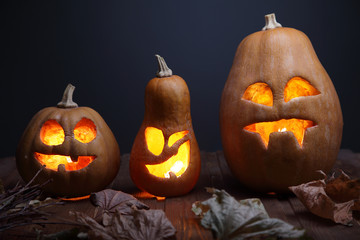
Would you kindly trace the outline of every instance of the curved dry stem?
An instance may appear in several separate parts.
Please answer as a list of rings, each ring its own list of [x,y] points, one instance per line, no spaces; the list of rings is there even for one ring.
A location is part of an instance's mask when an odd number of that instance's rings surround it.
[[[72,84],[68,84],[64,92],[63,96],[62,101],[57,104],[57,107],[62,108],[75,108],[79,106],[72,100],[72,99],[75,88]]]
[[[172,70],[169,68],[168,67],[163,57],[160,56],[156,54],[155,56],[157,57],[158,63],[159,68],[156,74],[156,76],[161,78],[164,77],[168,77],[172,76]]]
[[[262,29],[263,31],[276,28],[281,27],[282,27],[282,25],[276,21],[276,17],[274,13],[269,14],[265,15],[265,25]]]

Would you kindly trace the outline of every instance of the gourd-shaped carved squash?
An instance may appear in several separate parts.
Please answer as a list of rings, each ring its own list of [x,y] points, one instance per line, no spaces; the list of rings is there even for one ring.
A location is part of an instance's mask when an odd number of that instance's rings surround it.
[[[76,103],[72,101],[72,95],[75,87],[69,84],[64,93],[63,100],[55,107],[44,108],[36,114],[26,128],[18,145],[16,156],[17,169],[24,180],[27,182],[45,165],[44,169],[41,171],[35,180],[36,183],[42,183],[50,179],[54,180],[44,186],[44,190],[49,193],[59,196],[72,197],[80,197],[103,189],[114,179],[120,166],[120,151],[116,140],[112,132],[101,116],[94,110],[88,107],[79,107]]]
[[[156,78],[154,78],[147,84],[145,92],[145,112],[144,119],[133,145],[130,158],[130,174],[132,179],[138,188],[157,196],[162,196],[166,197],[186,194],[193,188],[197,181],[200,171],[200,155],[198,145],[194,134],[190,112],[190,96],[188,88],[185,81],[180,77],[176,75],[172,75],[172,71],[168,68],[163,58],[157,55],[159,66],[159,70]]]
[[[295,29],[282,27],[276,22],[274,13],[266,16],[266,25],[263,30],[247,36],[239,45],[222,95],[220,109],[220,122],[222,141],[224,153],[229,166],[235,176],[245,185],[259,191],[287,191],[288,186],[295,185],[321,177],[316,171],[321,170],[328,172],[332,167],[336,159],[341,142],[343,121],[339,100],[331,80],[318,59],[310,41],[305,34]]]

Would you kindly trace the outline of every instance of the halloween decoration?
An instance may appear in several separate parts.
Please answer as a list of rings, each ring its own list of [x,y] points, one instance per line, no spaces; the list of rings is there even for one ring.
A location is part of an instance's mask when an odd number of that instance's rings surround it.
[[[193,188],[199,176],[200,170],[200,154],[197,142],[193,131],[190,110],[190,97],[188,88],[185,81],[180,77],[172,74],[172,72],[167,66],[163,58],[156,55],[159,66],[159,70],[156,78],[154,78],[147,84],[145,92],[145,112],[144,119],[133,145],[130,158],[130,175],[135,184],[141,189],[154,195],[167,197],[185,194]]]
[[[23,179],[28,182],[44,164],[45,168],[40,173],[36,181],[41,183],[49,178],[54,180],[50,183],[43,187],[48,192],[59,196],[74,197],[87,195],[93,192],[101,190],[107,186],[117,174],[120,164],[120,152],[115,137],[103,119],[97,112],[90,108],[86,107],[79,107],[72,100],[73,91],[75,87],[69,84],[65,90],[63,100],[55,107],[49,107],[42,110],[35,115],[27,127],[18,145],[16,156],[16,161],[18,170]]]
[[[266,25],[263,30],[247,36],[240,44],[236,53],[235,58],[222,94],[220,109],[220,124],[223,148],[226,160],[234,175],[245,185],[259,191],[279,192],[287,190],[288,186],[295,185],[318,178],[317,170],[328,172],[335,162],[341,142],[343,121],[339,100],[331,80],[318,59],[310,41],[305,34],[295,29],[282,27],[276,22],[274,14],[265,15]]]

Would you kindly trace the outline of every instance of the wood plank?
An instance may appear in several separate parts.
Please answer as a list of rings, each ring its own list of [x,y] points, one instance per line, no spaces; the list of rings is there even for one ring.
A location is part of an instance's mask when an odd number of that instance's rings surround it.
[[[202,201],[210,197],[206,192],[204,188],[207,187],[211,178],[206,170],[207,165],[205,164],[207,160],[207,154],[201,151],[201,171],[199,179],[196,185],[192,191],[184,196],[175,197],[171,198],[167,198],[165,204],[165,213],[174,226],[177,230],[176,239],[212,239],[212,235],[210,231],[205,229],[200,226],[199,219],[191,210],[192,204],[197,201]]]
[[[358,224],[354,221],[354,226],[350,227],[335,223],[330,220],[321,218],[313,214],[306,209],[302,203],[295,197],[290,199],[291,205],[295,213],[298,217],[302,225],[306,230],[309,235],[315,239],[333,240],[338,239],[354,240],[358,240],[360,235],[360,228]]]
[[[209,181],[208,186],[206,187],[211,187],[215,188],[220,189],[224,188],[225,184],[221,170],[219,164],[217,157],[218,158],[217,154],[215,152],[211,153],[204,153],[204,161],[201,163],[205,165],[206,175],[208,175]]]
[[[204,201],[212,196],[203,189],[206,187],[214,187],[220,189],[224,189],[237,199],[251,198],[257,197],[261,199],[270,216],[279,218],[297,227],[304,227],[314,239],[359,239],[360,233],[360,226],[354,220],[354,227],[349,227],[335,224],[328,220],[317,217],[309,212],[296,197],[290,196],[275,196],[253,192],[240,184],[232,175],[222,152],[220,151],[214,153],[201,152],[202,164],[200,177],[195,187],[190,193],[183,196],[168,198],[163,201],[158,201],[153,198],[141,198],[141,193],[132,182],[129,173],[129,154],[123,155],[119,172],[116,178],[109,186],[110,188],[133,194],[153,209],[162,209],[177,230],[177,239],[212,239],[211,231],[204,229],[199,223],[199,219],[192,213],[191,208],[192,203],[196,201]],[[360,154],[354,153],[349,150],[343,149],[339,152],[339,157],[334,168],[343,168],[351,177],[360,177]],[[17,171],[14,157],[0,159],[0,178],[2,178],[7,188],[12,185],[15,185],[20,178]],[[62,206],[48,208],[55,214],[70,219],[68,212],[72,210],[80,211],[88,214],[92,216],[95,209],[88,200],[77,202],[69,202]],[[48,233],[64,229],[64,225],[51,225],[42,230]],[[23,239],[17,236],[21,229],[16,229],[10,239]],[[21,228],[23,230],[32,231],[33,226]],[[0,239],[4,236],[0,234]]]
[[[266,196],[260,198],[264,205],[266,210],[271,218],[277,218],[282,220],[292,225],[297,228],[303,228],[301,222],[294,212],[292,207],[289,201],[290,201],[288,196],[284,197],[276,197]]]

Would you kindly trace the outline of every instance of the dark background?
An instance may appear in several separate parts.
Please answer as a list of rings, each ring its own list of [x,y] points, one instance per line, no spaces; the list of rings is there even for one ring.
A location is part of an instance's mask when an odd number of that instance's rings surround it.
[[[114,132],[122,153],[130,152],[133,141],[141,124],[144,110],[144,90],[148,81],[155,76],[157,65],[154,53],[162,55],[174,73],[183,77],[186,81],[190,90],[193,124],[196,136],[201,150],[214,151],[221,149],[221,145],[218,116],[221,93],[229,72],[237,46],[244,37],[264,27],[264,14],[275,12],[278,20],[283,26],[296,28],[304,32],[310,38],[320,60],[332,79],[340,99],[344,120],[344,128],[342,146],[360,152],[360,146],[357,135],[360,131],[359,108],[360,26],[360,10],[355,1],[239,1],[233,0],[173,1],[167,0],[155,1],[20,1],[3,0],[0,4],[1,43],[0,48],[0,95],[1,105],[0,120],[1,146],[0,157],[14,155],[19,138],[33,115],[42,108],[56,105],[61,99],[64,89],[69,82],[75,85],[74,100],[81,106],[88,106],[99,112]]]

